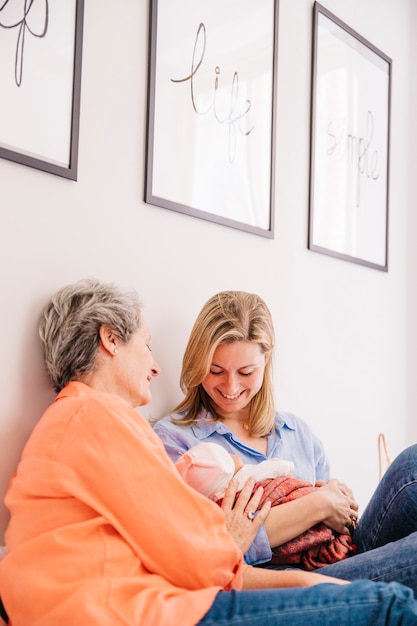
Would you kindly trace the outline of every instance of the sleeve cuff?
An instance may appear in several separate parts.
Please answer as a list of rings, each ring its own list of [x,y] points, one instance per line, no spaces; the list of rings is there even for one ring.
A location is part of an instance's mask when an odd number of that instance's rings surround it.
[[[254,541],[248,551],[245,553],[244,558],[245,562],[250,565],[256,565],[264,563],[270,561],[272,557],[272,552],[264,525],[262,525],[259,530],[256,536]]]

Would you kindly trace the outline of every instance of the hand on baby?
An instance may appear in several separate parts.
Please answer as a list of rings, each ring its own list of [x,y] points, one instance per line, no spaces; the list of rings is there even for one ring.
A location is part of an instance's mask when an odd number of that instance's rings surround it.
[[[238,483],[233,479],[229,484],[222,502],[221,507],[225,516],[226,525],[236,544],[244,553],[249,549],[260,527],[266,519],[272,505],[269,501],[264,504],[261,509],[255,514],[263,493],[263,488],[259,487],[255,492],[253,496],[251,495],[256,481],[252,478],[248,478],[236,501],[235,500],[238,489]]]

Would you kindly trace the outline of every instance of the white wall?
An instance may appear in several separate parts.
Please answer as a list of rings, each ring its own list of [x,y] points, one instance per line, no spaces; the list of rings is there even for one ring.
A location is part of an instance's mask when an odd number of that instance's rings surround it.
[[[28,434],[53,395],[44,374],[37,334],[37,319],[41,305],[57,287],[89,275],[139,289],[152,332],[154,353],[163,370],[154,385],[154,398],[145,415],[162,416],[180,399],[178,381],[182,352],[195,316],[208,297],[221,289],[241,289],[258,292],[270,304],[277,330],[276,379],[278,405],[309,420],[328,447],[335,474],[351,484],[363,506],[377,482],[376,434],[382,430],[387,433],[392,455],[417,437],[413,417],[417,404],[413,380],[416,338],[413,321],[417,307],[412,281],[416,261],[414,201],[416,189],[412,164],[417,154],[410,131],[417,98],[415,85],[409,88],[417,46],[412,44],[411,29],[417,22],[417,11],[411,0],[326,0],[327,7],[393,59],[393,72],[390,198],[389,270],[388,274],[307,251],[310,81],[312,26],[312,0],[280,0],[276,190],[276,237],[270,240],[143,203],[146,108],[148,13],[146,0],[123,0],[116,6],[107,0],[87,0],[85,8],[79,165],[79,181],[75,183],[0,159],[2,335],[0,494],[4,493]],[[8,520],[5,508],[0,509],[0,533]]]
[[[405,241],[406,251],[407,273],[406,308],[405,322],[407,330],[407,370],[406,374],[407,392],[407,414],[408,438],[412,441],[417,441],[417,395],[416,391],[417,353],[417,327],[416,323],[417,315],[417,293],[416,284],[417,250],[415,235],[417,231],[417,214],[415,208],[416,204],[417,182],[415,165],[417,161],[417,121],[415,113],[417,105],[417,83],[414,70],[417,59],[417,41],[415,37],[415,26],[417,22],[417,6],[416,2],[410,2],[409,29],[410,52],[408,77],[409,83],[408,90],[408,103],[405,97],[403,101],[406,114],[408,139],[408,149],[402,158],[399,154],[399,161],[406,171],[408,178],[406,204],[408,208],[407,225],[407,236]]]

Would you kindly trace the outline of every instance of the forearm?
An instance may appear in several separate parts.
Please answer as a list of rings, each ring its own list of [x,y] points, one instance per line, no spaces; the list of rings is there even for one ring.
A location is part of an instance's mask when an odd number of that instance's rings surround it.
[[[286,503],[272,507],[265,522],[265,528],[269,541],[271,547],[276,547],[296,537],[316,524],[322,521],[329,514],[326,502],[318,491]]]
[[[305,587],[325,583],[348,584],[348,581],[319,574],[296,569],[280,570],[282,571],[268,569],[256,568],[249,566],[243,574],[243,589],[247,590],[252,589],[274,588],[295,587]]]

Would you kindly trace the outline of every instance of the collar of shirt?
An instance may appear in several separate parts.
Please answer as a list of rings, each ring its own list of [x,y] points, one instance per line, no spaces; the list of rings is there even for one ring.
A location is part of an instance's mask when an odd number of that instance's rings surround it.
[[[252,456],[258,456],[263,459],[267,458],[264,454],[257,452],[241,443],[225,425],[222,421],[212,421],[211,415],[207,410],[203,410],[199,421],[191,427],[194,435],[199,440],[206,440],[215,433],[224,437],[232,441],[235,446],[240,447],[244,450],[250,450]],[[276,443],[281,439],[281,435],[280,431],[285,428],[292,430],[296,430],[296,421],[290,413],[282,412],[277,412],[275,416],[275,425],[273,430],[268,436],[268,457],[276,447]]]

